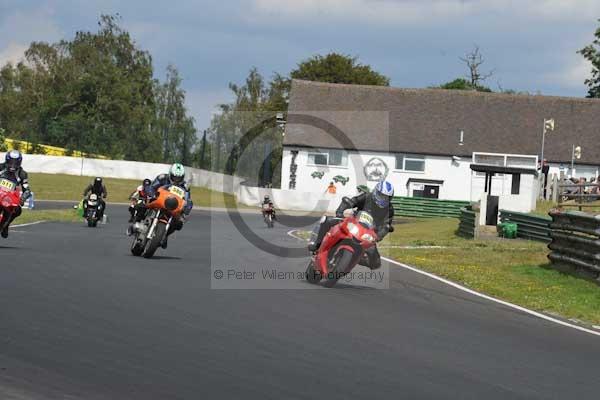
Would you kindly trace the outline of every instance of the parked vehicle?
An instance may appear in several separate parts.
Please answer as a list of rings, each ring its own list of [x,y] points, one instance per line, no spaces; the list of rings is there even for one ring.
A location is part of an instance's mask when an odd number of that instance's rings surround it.
[[[373,217],[367,211],[361,211],[344,218],[337,218],[340,222],[331,228],[314,256],[310,260],[305,274],[308,282],[315,284],[325,279],[325,287],[333,287],[339,279],[350,272],[365,255],[365,250],[376,245],[377,235],[374,229]]]
[[[147,212],[144,220],[135,224],[133,228],[133,240],[131,246],[131,251],[133,255],[147,258],[151,258],[164,241],[171,225],[175,218],[179,218],[183,210],[185,203],[185,191],[181,188],[175,185],[168,187],[162,187],[158,189],[154,200],[150,201],[147,205]]]
[[[11,216],[21,205],[21,191],[14,182],[8,179],[0,178],[0,231],[4,229],[10,222]]]

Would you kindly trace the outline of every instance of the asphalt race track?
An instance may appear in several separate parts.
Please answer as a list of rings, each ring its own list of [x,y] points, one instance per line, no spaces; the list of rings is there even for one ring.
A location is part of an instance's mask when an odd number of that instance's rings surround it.
[[[125,230],[126,208],[111,206],[109,224],[90,229],[81,224],[48,223],[16,228],[0,245],[0,399],[286,399],[598,399],[600,395],[600,337],[561,326],[465,293],[419,274],[396,267],[384,266],[391,289],[381,291],[356,282],[344,283],[333,289],[316,288],[299,279],[251,280],[242,275],[274,269],[283,273],[304,272],[306,259],[279,257],[257,249],[238,232],[225,212],[194,212],[188,224],[151,260],[130,256]],[[260,238],[284,247],[301,247],[297,240],[285,234],[296,225],[310,224],[311,218],[288,217],[269,231],[258,214],[245,214],[245,221]],[[217,269],[229,278],[214,280]],[[238,290],[210,289],[214,287],[242,287]],[[243,289],[256,286],[266,288],[262,290]]]

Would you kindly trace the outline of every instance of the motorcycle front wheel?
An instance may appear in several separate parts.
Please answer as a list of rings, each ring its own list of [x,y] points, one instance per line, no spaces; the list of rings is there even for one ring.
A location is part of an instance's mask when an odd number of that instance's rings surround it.
[[[146,247],[143,253],[143,258],[151,258],[157,250],[166,234],[166,226],[164,223],[158,222],[154,230],[153,237],[147,242]]]
[[[354,255],[353,253],[345,249],[342,249],[335,255],[332,264],[331,262],[332,267],[327,274],[325,284],[324,282],[325,287],[331,288],[336,284],[338,280],[344,276],[348,271]]]
[[[305,273],[306,279],[309,283],[314,284],[315,284],[319,283],[322,279],[323,278],[320,271],[316,271],[314,263],[312,259],[311,259],[309,263]]]
[[[145,244],[145,240],[140,238],[141,234],[137,231],[134,235],[134,238],[132,242],[131,249],[131,253],[135,256],[141,256],[144,250]]]

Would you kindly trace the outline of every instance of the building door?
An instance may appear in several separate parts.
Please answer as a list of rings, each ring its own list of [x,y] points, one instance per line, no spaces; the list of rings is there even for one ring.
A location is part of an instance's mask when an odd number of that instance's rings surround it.
[[[436,185],[425,185],[424,188],[423,193],[423,197],[427,198],[438,199],[439,195],[440,187]]]

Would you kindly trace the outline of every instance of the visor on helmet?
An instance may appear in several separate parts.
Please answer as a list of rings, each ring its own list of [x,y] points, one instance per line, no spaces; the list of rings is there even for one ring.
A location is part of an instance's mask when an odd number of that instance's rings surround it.
[[[391,196],[384,195],[384,194],[377,190],[372,191],[372,197],[375,203],[381,208],[383,208],[389,206],[391,198]]]

